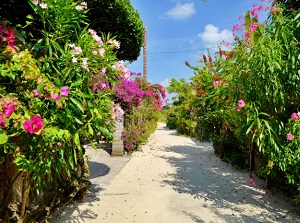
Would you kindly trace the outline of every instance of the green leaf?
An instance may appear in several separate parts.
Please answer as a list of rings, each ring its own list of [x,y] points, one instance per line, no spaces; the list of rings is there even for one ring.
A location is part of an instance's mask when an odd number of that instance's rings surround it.
[[[75,145],[79,148],[77,149],[81,149],[81,146],[78,132],[76,132],[74,136],[74,140],[73,138]]]
[[[7,135],[3,133],[4,134],[0,134],[0,144],[3,144],[7,142],[8,140],[8,136]]]
[[[37,87],[38,92],[42,92],[44,88],[44,85],[43,84],[39,84]]]
[[[90,135],[94,135],[94,132],[92,128],[90,123],[88,123],[88,127],[89,133]]]
[[[76,91],[76,94],[81,97],[90,99],[94,99],[94,95],[87,94],[80,91]]]
[[[69,99],[79,108],[82,113],[84,113],[84,107],[83,106],[77,99],[70,97]]]

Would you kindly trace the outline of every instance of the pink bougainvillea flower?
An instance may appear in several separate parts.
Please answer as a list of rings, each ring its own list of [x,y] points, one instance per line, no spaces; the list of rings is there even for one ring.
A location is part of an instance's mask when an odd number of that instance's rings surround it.
[[[3,110],[4,114],[5,117],[8,118],[9,118],[14,111],[15,109],[15,105],[11,103],[6,104],[2,105]]]
[[[57,93],[56,93],[52,95],[52,98],[56,101],[58,101],[60,97]]]
[[[39,89],[34,89],[33,94],[34,92],[34,96],[38,96],[39,95],[38,90]]]
[[[242,99],[238,101],[238,106],[237,111],[240,111],[242,107],[243,108],[245,105],[244,99],[243,101]]]
[[[43,126],[43,122],[41,118],[36,116],[33,116],[29,121],[25,121],[23,124],[23,126],[25,130],[26,131],[32,134],[34,134],[38,132]]]
[[[3,114],[0,114],[0,125],[1,127],[5,127],[6,126],[6,122],[4,118]]]
[[[257,185],[253,178],[251,177],[249,177],[248,182],[254,186],[255,188]]]
[[[93,92],[95,92],[99,89],[98,88],[97,86],[93,86]]]
[[[68,88],[65,86],[63,86],[60,91],[60,94],[63,96],[68,96],[69,92]]]
[[[287,132],[286,139],[291,141],[292,139],[293,141],[294,137],[290,132],[288,134]]]

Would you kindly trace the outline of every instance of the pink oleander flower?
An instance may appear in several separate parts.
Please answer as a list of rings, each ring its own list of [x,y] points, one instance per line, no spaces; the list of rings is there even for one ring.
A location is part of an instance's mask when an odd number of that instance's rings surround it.
[[[52,95],[52,98],[56,101],[58,101],[60,97],[57,93],[56,93]]]
[[[245,105],[244,99],[243,101],[242,99],[238,101],[238,106],[237,111],[240,111],[242,107],[243,108]]]
[[[73,63],[76,63],[77,62],[77,58],[75,57],[73,57],[72,60]]]
[[[213,84],[214,88],[217,88],[219,84],[219,81],[214,81]]]
[[[114,40],[108,40],[108,43],[112,45],[117,49],[121,48],[120,47],[120,43],[118,41]]]
[[[279,9],[275,7],[271,7],[271,12],[277,12],[278,10]]]
[[[61,142],[57,142],[57,146],[60,147],[62,146],[62,143]]]
[[[33,94],[35,95],[33,96],[38,96],[39,95],[38,90],[39,89],[34,89]]]
[[[79,11],[83,11],[83,10],[87,9],[87,3],[85,2],[83,2],[79,5],[75,6],[75,9]]]
[[[96,35],[98,33],[96,31],[90,28],[88,29],[88,33],[93,34],[91,35]]]
[[[105,49],[104,48],[100,48],[99,51],[98,51],[100,56],[103,57],[104,57]]]
[[[82,62],[82,66],[84,69],[88,69],[87,59],[83,59]]]
[[[32,134],[34,134],[38,132],[43,126],[43,122],[41,118],[36,116],[33,116],[29,121],[25,121],[23,124],[23,126],[25,130],[26,131]]]
[[[251,22],[249,30],[251,31],[249,32],[255,32],[257,28],[260,24],[256,22]]]
[[[74,45],[76,44],[69,44],[69,45],[72,49],[70,52],[72,56],[80,54],[82,51],[81,47],[79,46]]]
[[[68,96],[69,92],[68,88],[65,86],[63,86],[60,91],[60,94],[63,96]]]
[[[296,113],[294,112],[291,116],[292,119],[294,120],[298,120],[300,118],[298,114],[300,112]]]
[[[123,65],[122,61],[119,61],[119,62],[113,65],[112,68],[115,69],[119,70],[121,72],[124,79],[128,79],[131,75],[131,73],[129,69],[125,66]]]
[[[288,134],[287,132],[286,139],[291,141],[292,139],[293,141],[294,137],[290,132]]]

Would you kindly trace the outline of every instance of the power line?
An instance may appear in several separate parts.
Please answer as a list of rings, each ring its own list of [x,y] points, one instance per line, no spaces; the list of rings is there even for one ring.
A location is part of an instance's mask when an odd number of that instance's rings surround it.
[[[148,51],[148,54],[170,54],[181,53],[194,52],[208,50],[213,49],[217,49],[220,47],[212,47],[208,48],[204,48],[192,50],[188,50],[176,51],[166,51],[154,52]]]

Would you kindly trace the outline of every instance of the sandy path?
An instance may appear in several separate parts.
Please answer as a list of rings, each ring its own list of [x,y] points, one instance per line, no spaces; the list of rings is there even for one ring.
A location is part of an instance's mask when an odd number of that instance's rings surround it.
[[[105,190],[92,190],[86,202],[67,209],[68,214],[61,214],[54,217],[50,222],[80,222],[125,223],[129,222],[146,223],[176,223],[203,222],[207,223],[238,222],[259,222],[266,223],[277,222],[300,223],[300,211],[291,205],[289,200],[276,194],[275,196],[263,189],[263,181],[255,177],[256,187],[248,182],[249,173],[238,171],[216,157],[210,144],[195,142],[188,138],[178,136],[175,131],[167,129],[163,124],[160,124],[146,145],[142,147],[143,152],[136,152],[122,170],[114,178]]]

